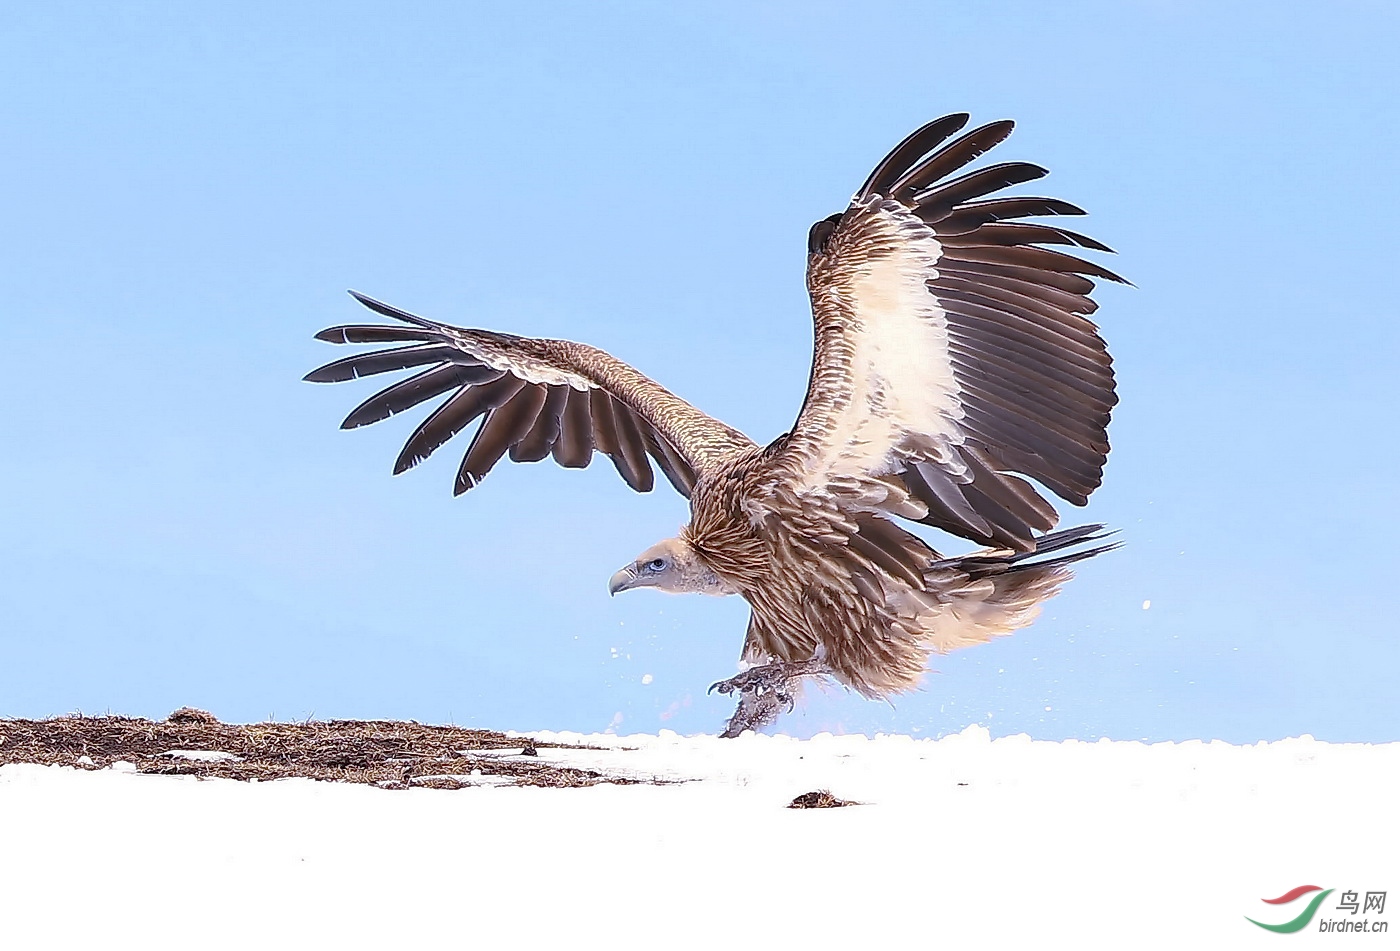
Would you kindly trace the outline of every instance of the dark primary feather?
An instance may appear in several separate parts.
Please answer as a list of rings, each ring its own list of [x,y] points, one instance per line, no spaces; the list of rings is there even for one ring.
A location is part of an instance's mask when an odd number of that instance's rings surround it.
[[[955,247],[989,245],[1021,245],[1035,243],[1067,244],[1110,253],[1112,249],[1098,241],[1068,229],[1036,224],[1014,224],[993,221],[971,231],[939,237],[944,247]]]
[[[439,324],[362,294],[354,290],[348,292],[357,301],[367,308],[383,316],[404,321],[419,326],[436,330],[441,330],[444,325]]]
[[[965,246],[950,248],[945,252],[950,260],[955,260],[1007,265],[1015,267],[1039,269],[1043,271],[1097,276],[1118,283],[1127,283],[1125,279],[1101,266],[1057,251],[1022,245],[988,245],[984,246]]]
[[[970,202],[951,208],[941,205],[916,206],[913,210],[918,217],[933,228],[935,234],[942,236],[966,233],[991,222],[1038,216],[1076,216],[1088,214],[1082,209],[1069,203],[1055,199],[1036,197],[1016,197]]]
[[[500,371],[493,371],[496,375],[495,379],[482,379],[478,385],[465,385],[430,414],[410,436],[395,462],[393,474],[398,475],[419,464],[464,428],[486,413],[503,403],[521,389],[523,382]]]
[[[351,429],[374,423],[448,391],[498,373],[485,367],[466,367],[448,363],[431,368],[374,394],[350,413],[342,423],[341,429]]]
[[[958,254],[961,249],[948,249],[939,261],[938,273],[941,277],[946,274],[956,275],[992,286],[1011,288],[1026,294],[1052,299],[1056,296],[1053,291],[1061,291],[1070,297],[1061,299],[1083,298],[1095,288],[1092,281],[1076,273],[1052,271],[1000,263],[987,263],[971,260]],[[1069,313],[1080,315],[1087,312],[1076,310]],[[934,286],[941,286],[936,280]]]
[[[928,123],[905,138],[872,172],[857,194],[857,199],[865,199],[874,194],[889,194],[889,186],[915,162],[965,126],[970,117],[966,112],[940,118]]]
[[[435,341],[440,339],[440,335],[432,331],[393,326],[375,325],[341,325],[323,330],[315,335],[315,339],[336,344],[353,344],[416,341]]]
[[[303,379],[309,382],[340,382],[432,363],[452,361],[457,352],[454,348],[438,343],[425,343],[420,345],[358,354],[325,365],[306,375]]]
[[[995,165],[968,173],[956,179],[930,188],[910,200],[919,206],[930,209],[953,208],[965,201],[983,196],[1002,188],[1035,180],[1049,173],[1047,169],[1021,161]]]
[[[891,185],[882,193],[902,201],[910,200],[924,187],[960,169],[1009,136],[1014,125],[1009,120],[986,124],[970,132],[924,159]]]

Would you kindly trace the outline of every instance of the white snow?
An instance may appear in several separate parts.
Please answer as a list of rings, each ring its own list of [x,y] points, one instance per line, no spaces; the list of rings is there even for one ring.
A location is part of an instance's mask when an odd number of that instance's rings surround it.
[[[394,791],[300,780],[253,783],[23,765],[0,767],[0,893],[5,905],[2,947],[280,948],[465,947],[1002,947],[1275,948],[1285,940],[1243,920],[1284,921],[1298,909],[1261,903],[1298,885],[1399,892],[1400,745],[1331,745],[1306,737],[1250,746],[1211,743],[1037,742],[1022,736],[992,740],[982,727],[934,741],[904,737],[706,737],[531,734],[538,739],[589,743],[601,750],[539,750],[540,759],[673,783],[558,789],[518,787]],[[786,810],[794,795],[822,788],[863,805],[827,810]]]

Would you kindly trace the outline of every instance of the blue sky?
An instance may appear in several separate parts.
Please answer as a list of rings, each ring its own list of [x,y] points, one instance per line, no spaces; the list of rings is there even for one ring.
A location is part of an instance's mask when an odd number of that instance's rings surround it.
[[[391,717],[519,729],[715,730],[730,708],[704,687],[733,671],[748,611],[742,601],[605,593],[610,573],[686,520],[686,503],[667,489],[634,496],[604,462],[582,472],[502,464],[478,490],[453,500],[451,451],[395,480],[389,468],[414,419],[343,433],[336,426],[372,385],[310,386],[299,377],[338,352],[311,339],[317,329],[366,316],[343,291],[350,287],[441,320],[600,345],[762,442],[786,430],[798,410],[811,354],[803,271],[807,226],[838,210],[884,152],[915,126],[952,110],[1019,121],[1000,158],[1036,161],[1053,172],[1034,189],[1087,207],[1083,229],[1121,252],[1109,263],[1137,285],[1102,289],[1099,319],[1116,357],[1122,396],[1104,488],[1065,524],[1097,519],[1123,530],[1124,549],[1090,563],[1029,631],[939,659],[922,692],[885,704],[819,693],[784,728],[949,733],[972,722],[1040,737],[1400,740],[1400,626],[1395,617],[1400,320],[1394,295],[1400,15],[1386,2],[1300,7],[1158,1],[1138,3],[576,5],[45,3],[0,10],[0,285],[5,289],[0,384],[0,716],[108,711],[153,716],[193,703],[226,718]]]

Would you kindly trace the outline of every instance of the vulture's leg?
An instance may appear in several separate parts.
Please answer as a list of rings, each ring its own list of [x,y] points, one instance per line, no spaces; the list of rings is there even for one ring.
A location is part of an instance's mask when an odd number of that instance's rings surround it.
[[[710,691],[718,690],[727,695],[736,690],[740,692],[739,705],[721,736],[728,738],[735,737],[748,730],[755,730],[772,723],[783,713],[791,711],[801,680],[808,676],[819,676],[832,673],[822,660],[814,659],[797,662],[774,662],[750,668],[731,678],[712,685]]]
[[[754,691],[743,691],[740,697],[738,706],[726,725],[725,730],[719,735],[723,738],[733,738],[749,730],[755,731],[776,721],[781,714],[791,709],[791,698],[780,698],[775,691],[760,692]]]

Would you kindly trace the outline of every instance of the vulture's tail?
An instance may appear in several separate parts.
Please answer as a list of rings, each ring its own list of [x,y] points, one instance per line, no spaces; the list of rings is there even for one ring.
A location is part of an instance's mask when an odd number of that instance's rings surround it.
[[[993,637],[1006,635],[1031,623],[1041,608],[1073,575],[1069,565],[1120,546],[1117,542],[1098,544],[1113,535],[1097,523],[1041,535],[1033,552],[986,549],[968,555],[935,561],[924,575],[930,590],[937,592],[938,604],[920,619],[931,647],[940,653],[989,640]]]
[[[1088,524],[1043,535],[1036,539],[1037,547],[1033,552],[1016,552],[986,549],[964,556],[939,560],[933,563],[931,570],[950,569],[966,573],[974,579],[1008,573],[1062,567],[1122,547],[1122,542],[1116,541],[1087,548],[1076,547],[1111,538],[1117,534],[1116,530],[1106,532],[1103,524]],[[1040,557],[1054,552],[1064,552],[1052,558]]]
[[[811,591],[804,606],[814,630],[826,625],[818,639],[837,680],[868,697],[883,697],[917,687],[930,655],[982,643],[1025,627],[1073,575],[1072,564],[1119,546],[1101,524],[1091,524],[1042,535],[1032,553],[985,548],[964,556],[923,562],[921,574],[916,559],[929,551],[920,540],[883,519],[872,519],[853,537],[849,551],[865,560],[852,562],[852,582],[866,602],[880,607],[859,616],[839,610],[849,602],[849,592],[838,592],[819,602]],[[745,658],[756,661],[755,646],[774,637],[763,633],[764,616],[755,607]],[[826,623],[830,617],[843,621],[855,617],[857,623]]]

